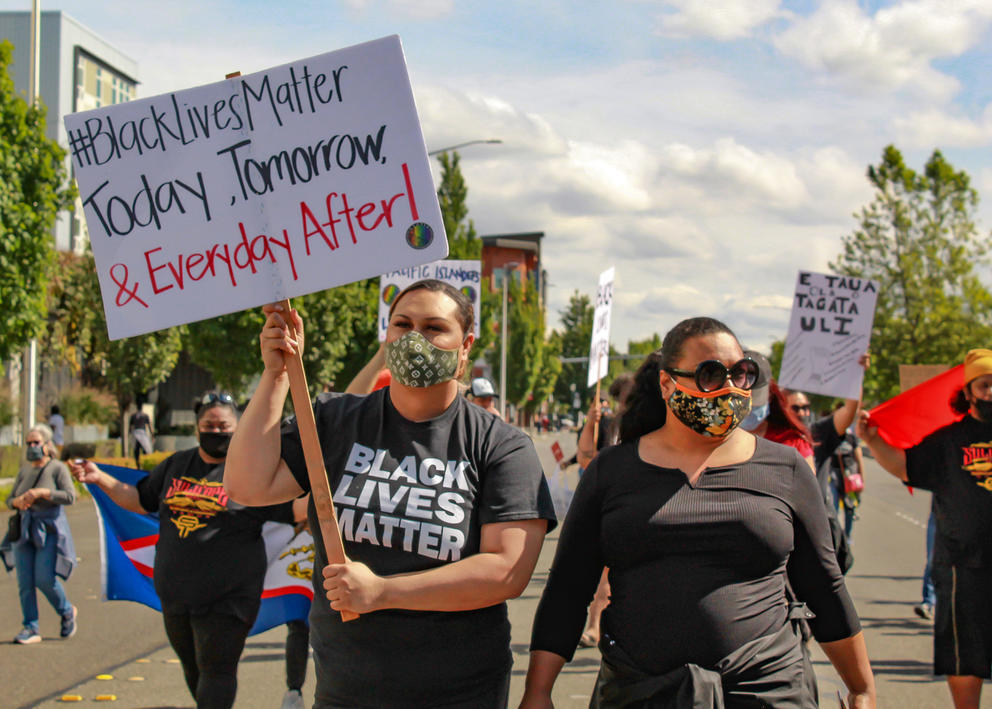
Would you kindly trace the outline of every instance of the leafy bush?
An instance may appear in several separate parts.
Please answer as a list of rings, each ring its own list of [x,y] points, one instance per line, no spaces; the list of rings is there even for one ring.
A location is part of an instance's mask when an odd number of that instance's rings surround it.
[[[173,454],[173,452],[167,451],[159,451],[141,456],[141,468],[146,471],[151,471],[161,462]],[[133,458],[129,457],[93,457],[92,461],[98,464],[103,464],[129,468],[133,468],[134,462]]]
[[[60,411],[68,424],[93,424],[108,425],[116,421],[118,413],[118,408],[113,396],[103,391],[87,387],[77,386],[62,393],[59,401]]]
[[[4,384],[0,386],[0,426],[7,426],[13,422],[15,414],[15,406],[8,386]]]

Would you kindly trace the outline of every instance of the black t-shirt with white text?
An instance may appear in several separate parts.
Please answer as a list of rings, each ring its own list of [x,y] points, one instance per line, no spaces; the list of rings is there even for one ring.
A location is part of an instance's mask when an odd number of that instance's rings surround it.
[[[346,554],[381,576],[432,569],[479,553],[481,525],[532,519],[548,519],[550,530],[555,524],[553,506],[539,459],[528,436],[461,397],[437,418],[421,422],[408,421],[394,409],[386,387],[367,396],[320,396],[313,409]],[[470,611],[430,612],[391,609],[369,613],[345,624],[327,602],[320,573],[315,571],[311,632],[318,681],[316,703],[346,706],[431,706],[473,697],[507,672],[512,660],[509,648],[509,625],[505,603]],[[281,455],[303,490],[311,490],[297,427],[293,421],[283,429]],[[313,503],[308,507],[316,548],[315,570],[327,564]]]
[[[261,531],[265,520],[292,523],[291,503],[255,509],[230,501],[223,487],[224,464],[207,464],[198,453],[198,447],[169,456],[136,485],[141,506],[148,511],[159,514],[160,521],[154,568],[155,589],[165,609],[180,607],[196,612],[225,610],[252,621],[260,599],[266,568],[266,556]]]
[[[907,485],[932,491],[936,528],[934,563],[975,567],[992,567],[992,423],[981,422],[969,415],[930,434],[918,444],[906,450]]]

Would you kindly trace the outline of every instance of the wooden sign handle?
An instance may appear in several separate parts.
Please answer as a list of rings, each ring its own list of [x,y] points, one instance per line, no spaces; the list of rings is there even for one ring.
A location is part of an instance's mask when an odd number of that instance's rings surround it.
[[[315,506],[326,557],[329,563],[344,563],[348,560],[344,548],[332,499],[330,487],[324,464],[304,369],[301,350],[297,349],[295,356],[284,352],[284,358],[290,383],[290,391],[296,416],[307,468],[313,502]],[[280,304],[292,338],[296,340],[296,331],[291,318],[291,305],[289,299],[284,299]],[[358,614],[343,610],[340,615],[345,622],[358,618]],[[315,568],[313,573],[320,573]]]

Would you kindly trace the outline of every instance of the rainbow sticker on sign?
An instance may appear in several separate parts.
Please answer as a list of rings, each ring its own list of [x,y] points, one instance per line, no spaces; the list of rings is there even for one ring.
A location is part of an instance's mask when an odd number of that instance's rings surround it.
[[[463,286],[460,290],[470,301],[474,303],[476,296],[476,292],[474,288],[470,286]]]
[[[383,301],[387,306],[392,304],[392,303],[396,298],[400,291],[400,287],[395,284],[388,284],[383,290],[382,297]]]
[[[432,227],[422,222],[418,222],[410,226],[406,233],[406,241],[413,249],[423,249],[428,247],[433,241],[434,236]]]

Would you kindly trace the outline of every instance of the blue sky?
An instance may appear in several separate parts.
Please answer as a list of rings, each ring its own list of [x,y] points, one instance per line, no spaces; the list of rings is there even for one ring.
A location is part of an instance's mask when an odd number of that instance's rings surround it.
[[[824,270],[856,223],[851,215],[872,198],[863,173],[890,142],[899,147],[917,169],[939,147],[953,164],[968,171],[985,201],[978,214],[983,234],[992,226],[992,7],[988,0],[896,0],[891,2],[743,0],[529,0],[356,0],[286,3],[202,0],[131,4],[98,0],[68,0],[42,9],[62,9],[140,62],[141,97],[211,82],[234,70],[249,72],[390,34],[402,39],[429,149],[480,138],[501,138],[504,144],[467,147],[462,153],[471,216],[481,234],[544,230],[544,260],[549,273],[549,326],[574,290],[593,292],[599,271],[614,263],[618,272],[613,342],[623,351],[627,340],[664,332],[683,317],[707,313],[723,319],[749,344],[761,348],[785,334],[797,269]],[[0,0],[0,9],[29,9],[30,2]]]

